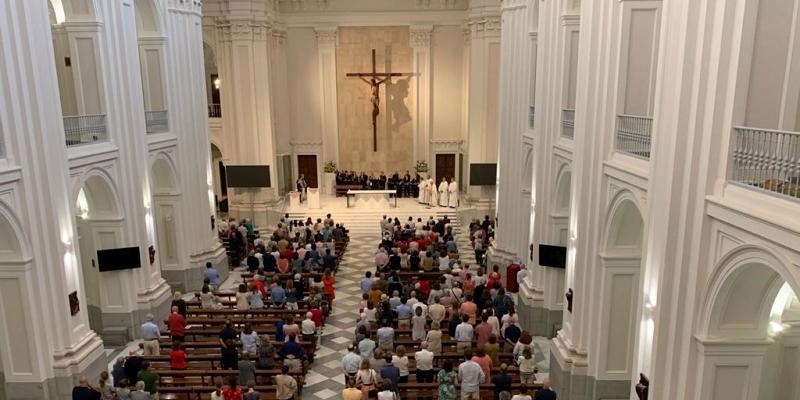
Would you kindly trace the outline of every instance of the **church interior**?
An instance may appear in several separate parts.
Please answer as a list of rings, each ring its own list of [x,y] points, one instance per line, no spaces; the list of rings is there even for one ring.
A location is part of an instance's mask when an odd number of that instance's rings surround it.
[[[401,399],[599,400],[603,399],[800,400],[800,101],[800,0],[0,0],[0,322],[0,400]]]

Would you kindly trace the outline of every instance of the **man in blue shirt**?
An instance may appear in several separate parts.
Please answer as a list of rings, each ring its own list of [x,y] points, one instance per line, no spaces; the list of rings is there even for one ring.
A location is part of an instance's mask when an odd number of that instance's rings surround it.
[[[400,304],[396,307],[395,312],[397,313],[398,323],[398,329],[409,329],[412,315],[411,307],[407,306],[407,300],[403,298]]]
[[[361,286],[362,294],[366,294],[367,293],[371,290],[372,284],[374,280],[372,277],[372,273],[371,271],[367,271],[364,278],[362,278],[361,282]]]
[[[144,356],[157,355],[160,353],[160,347],[159,342],[160,334],[160,330],[157,325],[153,321],[155,317],[151,314],[146,314],[146,320],[141,327],[141,335],[143,340]]]
[[[399,393],[399,389],[398,385],[400,376],[400,369],[392,364],[392,356],[388,353],[385,358],[386,363],[379,372],[381,376],[385,380],[389,380],[391,383],[391,390],[395,392],[395,393]]]
[[[216,289],[220,283],[220,277],[218,272],[213,266],[212,262],[206,262],[206,268],[204,272],[204,277],[210,281],[209,285],[212,290]]]
[[[302,347],[296,341],[296,334],[290,334],[287,342],[282,345],[279,351],[279,356],[284,360],[283,364],[292,368],[298,368],[302,365],[302,361],[304,358],[304,353]]]
[[[270,294],[273,305],[279,307],[283,307],[286,302],[285,290],[283,287],[283,283],[279,282],[276,286],[272,288]]]

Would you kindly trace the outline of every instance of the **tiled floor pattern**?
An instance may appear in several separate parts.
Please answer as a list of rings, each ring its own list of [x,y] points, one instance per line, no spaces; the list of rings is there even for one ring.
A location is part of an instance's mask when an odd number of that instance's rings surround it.
[[[341,370],[341,359],[347,352],[347,345],[353,341],[355,323],[358,317],[358,303],[361,299],[360,282],[364,272],[373,268],[373,252],[380,239],[377,233],[378,227],[376,222],[376,236],[353,236],[343,257],[336,275],[335,298],[331,315],[326,321],[321,339],[320,348],[317,352],[310,372],[306,377],[306,384],[303,390],[303,399],[320,399],[339,398],[344,387],[343,376]]]

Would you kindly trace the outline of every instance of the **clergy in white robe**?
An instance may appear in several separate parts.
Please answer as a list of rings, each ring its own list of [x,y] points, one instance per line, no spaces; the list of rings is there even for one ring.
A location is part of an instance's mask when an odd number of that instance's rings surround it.
[[[444,177],[438,187],[438,191],[439,197],[438,205],[442,207],[448,207],[448,185],[447,181]]]
[[[419,189],[418,202],[423,204],[427,203],[428,194],[427,187],[427,182],[425,179],[421,179],[418,184]]]
[[[429,178],[427,184],[427,191],[429,195],[427,204],[435,207],[438,203],[438,193],[436,184],[433,178]]]
[[[452,179],[448,187],[448,197],[449,207],[454,208],[458,207],[458,185],[454,178]]]

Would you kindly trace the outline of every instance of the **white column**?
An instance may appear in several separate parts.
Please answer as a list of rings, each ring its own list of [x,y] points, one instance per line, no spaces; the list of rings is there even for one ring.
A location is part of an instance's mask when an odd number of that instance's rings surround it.
[[[145,130],[143,93],[139,58],[135,11],[132,4],[116,1],[98,3],[98,16],[103,22],[104,28],[101,32],[99,53],[102,72],[98,79],[102,81],[108,114],[108,129],[111,140],[119,148],[117,194],[122,201],[122,245],[138,245],[143,262],[141,269],[132,271],[134,278],[131,282],[122,273],[115,277],[119,286],[130,288],[133,294],[125,294],[120,308],[114,311],[135,323],[143,319],[144,314],[163,307],[169,298],[170,289],[160,274],[160,265],[157,259],[153,264],[149,264],[148,245],[158,248],[153,221],[152,200],[149,179],[147,137]]]
[[[253,207],[257,212],[256,225],[266,222],[265,210],[276,200],[277,190],[277,169],[272,107],[272,92],[270,88],[270,54],[267,38],[271,25],[252,16],[229,15],[226,19],[220,19],[217,25],[221,32],[221,51],[218,55],[221,83],[221,99],[224,116],[222,119],[225,136],[226,157],[228,165],[239,165],[262,164],[270,166],[272,188],[256,190]],[[251,194],[245,190],[229,188],[230,215],[240,217],[249,216],[251,209]]]
[[[331,161],[338,163],[339,156],[338,141],[338,115],[337,92],[336,49],[338,42],[338,28],[334,26],[314,27],[317,40],[321,100],[321,110],[322,146],[322,160],[317,161],[322,164]],[[320,181],[324,178],[321,174]]]
[[[466,127],[467,158],[469,163],[493,163],[497,161],[499,82],[500,28],[501,24],[500,11],[496,2],[487,0],[471,0],[467,24],[468,38],[468,69]],[[486,187],[468,187],[467,191],[475,198],[492,198],[496,195]]]
[[[41,29],[49,24],[48,9],[45,2],[9,2],[0,9],[0,37],[16,39],[0,41],[0,50],[8,56],[0,66],[0,133],[4,142],[5,156],[0,165],[3,195],[0,201],[4,228],[3,261],[0,270],[0,311],[3,321],[0,325],[0,348],[7,399],[33,398],[52,399],[67,399],[73,383],[72,375],[86,372],[95,377],[106,362],[102,344],[98,336],[88,328],[88,315],[85,310],[71,316],[67,294],[77,290],[82,307],[87,303],[81,288],[79,266],[75,254],[77,247],[69,188],[68,166],[63,137],[63,127],[50,29]],[[65,377],[56,383],[56,376]]]
[[[523,135],[527,130],[527,106],[529,80],[528,67],[530,63],[527,29],[527,6],[525,0],[503,0],[502,5],[501,55],[500,108],[498,166],[500,181],[497,200],[498,222],[495,245],[495,254],[499,253],[506,264],[513,257],[527,258],[530,215],[530,192],[525,191],[522,182],[524,164],[523,143]]]
[[[430,141],[431,133],[431,67],[431,40],[433,29],[432,25],[411,25],[410,30],[410,45],[413,51],[412,67],[415,75],[414,85],[415,85],[414,111],[415,118],[413,127],[414,149],[414,162],[423,160],[431,165]]]
[[[176,44],[190,44],[166,46],[166,80],[170,131],[176,138],[177,156],[175,162],[178,196],[158,196],[157,208],[163,202],[175,204],[178,258],[177,268],[163,273],[171,282],[182,283],[185,290],[197,289],[201,276],[199,271],[208,260],[217,265],[225,260],[224,249],[216,238],[216,231],[210,221],[215,212],[212,174],[217,170],[210,162],[210,144],[208,136],[206,88],[202,40],[200,7],[192,4],[171,3],[164,11],[168,42]]]

